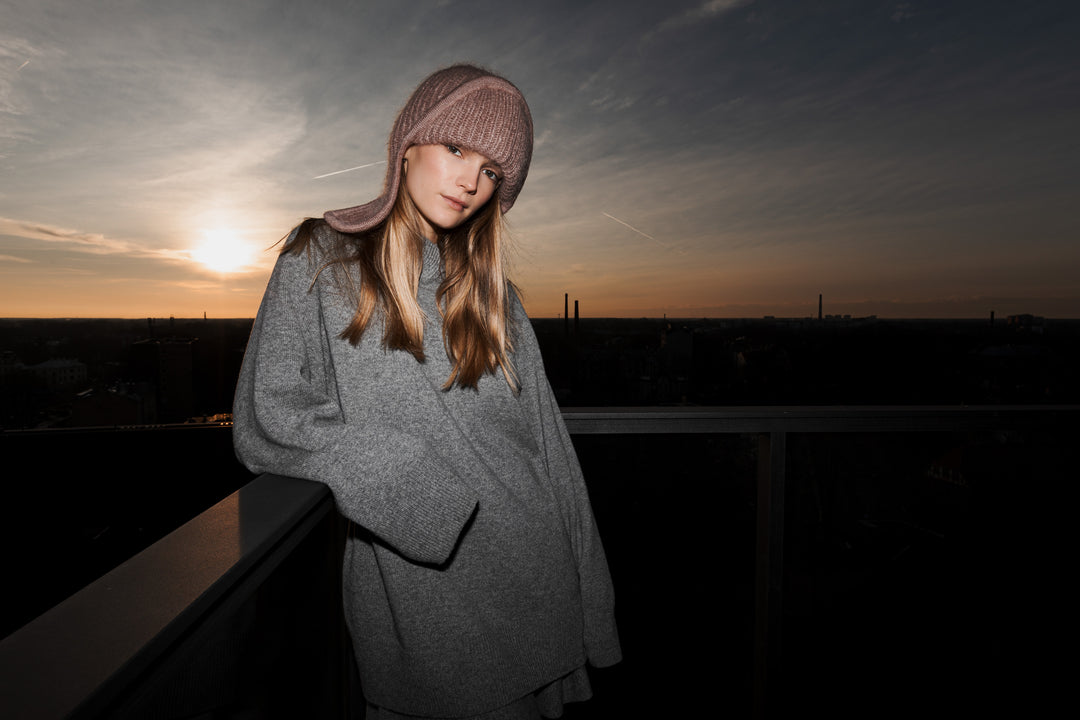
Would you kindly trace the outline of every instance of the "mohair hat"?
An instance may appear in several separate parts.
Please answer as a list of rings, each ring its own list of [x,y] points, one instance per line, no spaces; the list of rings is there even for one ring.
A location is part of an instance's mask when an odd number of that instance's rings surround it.
[[[388,143],[388,167],[383,192],[377,199],[363,205],[325,212],[324,218],[336,230],[349,233],[362,232],[382,222],[389,214],[399,190],[405,151],[412,145],[449,144],[481,153],[500,165],[502,176],[497,195],[504,214],[512,207],[524,183],[531,160],[533,141],[533,126],[529,108],[521,92],[510,82],[481,68],[470,65],[456,65],[436,72],[420,83],[396,118]]]

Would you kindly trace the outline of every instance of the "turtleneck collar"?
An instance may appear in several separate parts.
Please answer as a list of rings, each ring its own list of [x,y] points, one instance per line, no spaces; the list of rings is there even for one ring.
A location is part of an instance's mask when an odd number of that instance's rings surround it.
[[[421,282],[430,281],[441,282],[443,275],[443,271],[441,257],[441,252],[437,244],[425,239],[423,247],[423,267],[421,275]]]

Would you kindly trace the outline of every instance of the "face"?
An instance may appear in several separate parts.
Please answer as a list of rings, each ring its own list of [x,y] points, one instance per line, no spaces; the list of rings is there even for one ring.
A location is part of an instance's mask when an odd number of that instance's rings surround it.
[[[414,145],[407,149],[404,156],[407,162],[404,183],[404,187],[424,220],[423,232],[429,240],[436,241],[439,232],[457,227],[481,209],[491,198],[497,188],[502,176],[499,166],[482,154],[450,145]]]

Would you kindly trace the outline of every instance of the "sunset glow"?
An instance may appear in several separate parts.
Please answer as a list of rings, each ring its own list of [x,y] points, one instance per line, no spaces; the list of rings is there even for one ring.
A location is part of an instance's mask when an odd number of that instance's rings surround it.
[[[191,252],[192,258],[208,269],[220,274],[231,274],[248,270],[256,257],[253,249],[246,243],[238,238],[235,232],[223,229],[204,230],[202,242]]]
[[[488,67],[520,86],[531,108],[536,140],[528,178],[510,213],[512,275],[530,315],[555,318],[568,295],[585,317],[805,317],[817,313],[820,294],[825,313],[888,317],[1080,316],[1080,215],[1070,211],[1080,193],[1080,43],[1080,4],[1066,0],[941,3],[775,0],[553,3],[499,2],[497,24],[482,0],[421,4],[331,1],[300,6],[286,0],[84,3],[62,0],[0,0],[0,317],[255,316],[282,237],[305,218],[368,202],[380,194],[386,172],[386,142],[396,113],[418,82],[437,67],[467,61]]]

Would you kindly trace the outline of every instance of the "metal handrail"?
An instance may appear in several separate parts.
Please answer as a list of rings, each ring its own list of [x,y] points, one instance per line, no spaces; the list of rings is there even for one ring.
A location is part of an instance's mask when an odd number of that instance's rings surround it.
[[[1080,415],[1080,405],[972,405],[968,406],[826,406],[662,407],[562,408],[563,416],[570,434],[754,434],[768,432],[814,433],[971,431],[1051,426],[1058,423],[1075,422]]]
[[[272,572],[333,507],[328,491],[319,484],[271,476],[262,476],[7,638],[0,642],[0,716],[27,718],[101,717],[131,683],[139,682],[150,668],[168,663],[168,656],[192,645],[212,615],[241,598]],[[1027,406],[757,407],[563,408],[563,416],[571,435],[623,434],[745,434],[758,436],[757,580],[755,654],[755,715],[765,715],[781,606],[786,437],[788,433],[854,433],[966,431],[1080,427],[1080,406]]]
[[[121,700],[130,684],[142,681],[149,669],[196,645],[211,616],[236,603],[273,572],[299,542],[334,507],[328,490],[320,484],[264,474],[0,642],[0,718],[38,719],[111,717],[113,705]]]

